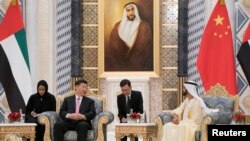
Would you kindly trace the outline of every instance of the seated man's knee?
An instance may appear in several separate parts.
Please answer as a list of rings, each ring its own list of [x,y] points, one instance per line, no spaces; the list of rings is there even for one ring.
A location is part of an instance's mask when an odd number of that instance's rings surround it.
[[[79,122],[76,128],[76,130],[88,130],[89,126],[90,125],[86,122]]]
[[[57,130],[62,128],[64,123],[62,122],[56,122],[54,126],[54,130]]]

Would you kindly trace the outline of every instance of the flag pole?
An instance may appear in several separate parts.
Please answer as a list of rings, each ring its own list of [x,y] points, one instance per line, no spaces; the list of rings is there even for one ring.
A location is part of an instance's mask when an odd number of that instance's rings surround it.
[[[16,0],[12,0],[12,5],[16,5],[17,0],[16,2]]]
[[[220,0],[220,4],[223,5],[225,5],[225,0]]]

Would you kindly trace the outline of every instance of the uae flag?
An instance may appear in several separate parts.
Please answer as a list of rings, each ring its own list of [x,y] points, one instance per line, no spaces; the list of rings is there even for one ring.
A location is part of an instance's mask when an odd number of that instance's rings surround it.
[[[249,85],[250,85],[250,55],[249,57],[250,51],[250,22],[247,28],[243,37],[242,44],[238,53],[237,56],[239,62],[245,75]]]
[[[5,91],[8,103],[11,111],[19,111],[19,109],[23,109],[25,112],[25,104],[28,100],[28,99],[31,94],[31,81],[29,61],[25,30],[19,5],[17,1],[13,1],[15,2],[11,2],[8,8],[0,26],[0,81],[2,84]]]
[[[204,30],[204,33],[201,41],[199,53],[198,55],[197,66],[202,82],[204,88],[207,91],[217,84],[224,86],[229,93],[229,94],[233,95],[237,94],[236,75],[236,69],[234,59],[233,45],[231,28],[228,15],[227,9],[224,0],[218,0],[214,8],[206,26]]]

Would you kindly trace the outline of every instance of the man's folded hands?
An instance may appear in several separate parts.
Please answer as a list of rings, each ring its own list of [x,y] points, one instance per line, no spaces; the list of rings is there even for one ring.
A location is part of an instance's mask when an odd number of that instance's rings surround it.
[[[70,113],[72,114],[67,114],[67,118],[75,120],[86,120],[86,117],[83,115],[79,113]]]

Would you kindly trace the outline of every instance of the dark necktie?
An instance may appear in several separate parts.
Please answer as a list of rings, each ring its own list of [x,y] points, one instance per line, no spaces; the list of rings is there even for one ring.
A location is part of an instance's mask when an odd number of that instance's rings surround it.
[[[127,96],[127,106],[126,104],[127,113],[128,115],[131,111],[130,112],[131,109],[131,100],[129,96]]]

